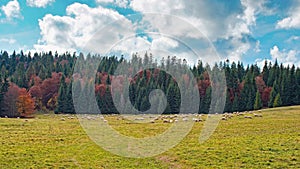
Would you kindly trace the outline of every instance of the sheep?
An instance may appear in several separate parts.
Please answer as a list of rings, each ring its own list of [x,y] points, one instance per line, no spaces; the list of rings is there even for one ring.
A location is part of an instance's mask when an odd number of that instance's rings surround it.
[[[201,122],[203,120],[201,119],[193,118],[193,121],[196,122]]]
[[[248,119],[252,119],[252,116],[244,116],[244,118]]]
[[[222,117],[222,120],[226,121],[228,119],[226,117]]]
[[[263,117],[262,114],[254,114],[254,117]]]
[[[89,116],[86,118],[89,120],[93,120],[93,118]]]
[[[188,118],[183,118],[182,121],[188,121]]]
[[[165,120],[164,118],[163,123],[170,123],[170,121],[166,119]]]
[[[65,121],[65,118],[61,118],[61,121]]]

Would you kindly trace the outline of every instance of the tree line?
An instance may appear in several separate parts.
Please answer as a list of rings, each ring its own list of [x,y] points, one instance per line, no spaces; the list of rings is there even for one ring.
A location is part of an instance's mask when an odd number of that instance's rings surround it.
[[[57,113],[75,113],[75,108],[78,113],[94,113],[97,108],[104,114],[118,113],[117,107],[120,106],[130,114],[133,108],[128,107],[129,103],[135,110],[146,111],[151,107],[150,96],[152,89],[160,89],[165,94],[157,93],[155,102],[157,106],[153,113],[162,109],[165,114],[181,112],[182,95],[188,95],[190,90],[184,90],[179,88],[184,85],[186,89],[196,87],[199,94],[199,112],[194,112],[184,109],[185,113],[207,113],[220,103],[213,102],[212,93],[214,88],[218,88],[218,84],[210,76],[217,72],[224,72],[226,83],[226,88],[220,92],[226,96],[224,112],[215,112],[218,113],[255,110],[263,108],[296,105],[300,105],[300,69],[293,66],[285,66],[276,61],[274,64],[266,62],[262,70],[255,64],[245,66],[240,62],[223,61],[212,66],[199,61],[197,65],[189,66],[185,59],[179,59],[175,56],[168,56],[158,61],[154,59],[151,53],[146,53],[142,57],[137,54],[133,54],[130,60],[122,57],[91,55],[84,56],[83,54],[70,53],[60,54],[51,52],[28,54],[14,52],[10,55],[5,51],[0,51],[0,116],[17,117],[29,117],[35,110],[46,112],[53,111]],[[97,107],[94,106],[93,101],[89,96],[95,94]],[[175,72],[177,79],[167,72]],[[195,77],[196,85],[192,84],[192,77]],[[164,98],[168,99],[166,105],[162,102]],[[76,103],[79,99],[85,103]],[[127,100],[124,94],[128,94],[129,98]],[[95,71],[90,67],[97,67]],[[150,67],[145,69],[142,67]]]

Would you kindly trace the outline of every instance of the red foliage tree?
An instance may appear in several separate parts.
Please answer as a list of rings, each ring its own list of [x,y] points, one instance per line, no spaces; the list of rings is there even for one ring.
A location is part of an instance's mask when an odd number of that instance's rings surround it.
[[[57,95],[59,88],[60,84],[60,80],[61,74],[59,73],[52,73],[52,78],[47,79],[43,81],[40,87],[41,88],[42,98],[42,104],[47,107],[47,105],[48,101],[56,95]]]
[[[266,87],[262,93],[261,95],[262,97],[263,106],[266,107],[268,107],[268,103],[270,99],[270,95],[272,90],[272,87]]]

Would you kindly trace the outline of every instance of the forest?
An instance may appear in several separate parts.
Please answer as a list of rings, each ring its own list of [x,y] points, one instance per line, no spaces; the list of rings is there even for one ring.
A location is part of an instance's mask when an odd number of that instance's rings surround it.
[[[204,63],[200,60],[197,65],[189,66],[186,60],[179,59],[175,56],[167,56],[159,61],[154,59],[151,53],[146,53],[142,58],[137,54],[133,54],[130,61],[122,57],[112,56],[87,55],[72,53],[59,54],[50,52],[46,53],[23,54],[23,52],[10,54],[5,51],[1,51],[0,56],[0,117],[33,117],[36,111],[45,113],[54,112],[58,114],[91,113],[95,110],[92,105],[88,108],[77,107],[75,112],[75,105],[73,97],[82,99],[88,107],[91,101],[88,96],[94,92],[99,110],[104,114],[115,114],[119,113],[116,107],[112,96],[122,99],[122,93],[128,89],[130,102],[138,111],[145,111],[150,108],[149,95],[153,89],[161,89],[164,93],[167,99],[167,104],[163,113],[168,114],[175,114],[180,112],[181,98],[182,91],[178,88],[180,83],[186,86],[191,86],[190,81],[191,77],[186,70],[189,70],[196,79],[196,86],[199,93],[199,112],[190,112],[186,109],[183,113],[207,113],[211,110],[213,105],[219,103],[212,103],[212,86],[217,85],[210,77],[213,72],[220,71],[224,72],[226,79],[226,98],[224,111],[215,113],[258,110],[264,108],[296,105],[300,105],[300,69],[294,66],[285,66],[277,61],[273,64],[266,61],[264,67],[261,69],[255,64],[245,66],[240,62],[235,63],[228,60],[223,61],[212,66]],[[177,72],[182,78],[176,79],[166,72],[171,70]],[[121,65],[121,72],[126,72],[123,76],[115,73],[119,65]],[[98,63],[96,72],[89,69],[93,63]],[[80,68],[81,72],[74,71],[75,65]],[[142,69],[143,65],[151,65],[149,69]],[[124,104],[125,100],[120,100],[118,103]],[[112,81],[116,82],[112,90]],[[160,99],[157,99],[158,105],[160,105]],[[127,113],[131,113],[129,108]],[[128,84],[129,88],[125,88]]]

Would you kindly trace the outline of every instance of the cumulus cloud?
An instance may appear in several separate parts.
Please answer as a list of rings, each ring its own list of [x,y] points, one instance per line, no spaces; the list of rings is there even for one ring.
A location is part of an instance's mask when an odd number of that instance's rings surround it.
[[[132,0],[129,6],[136,11],[143,13],[151,12],[168,14],[177,16],[194,26],[213,42],[222,39],[227,40],[231,47],[230,50],[225,51],[222,55],[229,58],[241,60],[241,57],[250,49],[252,45],[250,40],[244,40],[251,35],[251,27],[256,25],[256,16],[261,13],[267,14],[271,12],[265,7],[266,1],[236,0],[231,1],[229,6],[228,2],[222,1],[214,2],[203,0],[205,1],[193,0],[189,1],[181,0],[164,0],[166,1],[152,0],[148,1]],[[166,30],[181,37],[201,38],[194,33],[187,31],[184,24],[174,24],[170,26],[169,21],[164,18],[155,17],[151,18],[143,18],[143,19],[155,26],[159,30]],[[155,27],[150,29],[155,30]]]
[[[283,19],[278,21],[276,27],[276,28],[281,29],[289,29],[294,28],[299,29],[300,27],[300,12],[299,14],[300,8],[300,2],[298,1],[297,5],[290,10],[288,17],[287,17]]]
[[[101,4],[112,4],[119,7],[123,8],[127,8],[130,3],[130,0],[96,0],[96,3]]]
[[[4,13],[6,17],[9,21],[15,18],[22,18],[22,16],[20,12],[21,9],[18,1],[16,0],[12,0],[14,1],[9,1],[6,5],[2,6],[1,9]]]
[[[67,15],[65,16],[55,16],[48,14],[43,18],[39,20],[39,24],[41,31],[41,38],[38,43],[34,46],[36,50],[46,50],[46,51],[50,49],[55,50],[57,45],[57,50],[64,51],[69,51],[70,49],[87,50],[98,50],[94,52],[102,53],[112,46],[105,46],[105,44],[111,45],[114,42],[116,42],[125,37],[131,34],[134,34],[132,23],[122,15],[115,11],[108,9],[104,8],[100,6],[96,8],[92,8],[84,4],[75,3],[67,7],[66,11]],[[101,29],[106,28],[106,33],[101,33]],[[120,22],[114,23],[113,22],[118,20],[122,20]],[[93,46],[94,44],[99,46]]]
[[[291,65],[296,64],[294,65],[300,66],[300,60],[298,56],[299,56],[299,52],[295,50],[291,50],[287,51],[285,50],[279,51],[281,50],[277,47],[279,46],[274,46],[274,47],[270,49],[270,54],[272,58],[273,61],[278,60],[278,62],[283,63],[285,65]]]
[[[26,0],[28,6],[32,7],[36,7],[41,8],[41,7],[44,8],[48,5],[56,1],[54,0]]]

